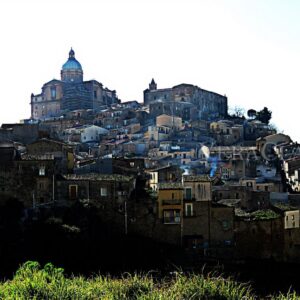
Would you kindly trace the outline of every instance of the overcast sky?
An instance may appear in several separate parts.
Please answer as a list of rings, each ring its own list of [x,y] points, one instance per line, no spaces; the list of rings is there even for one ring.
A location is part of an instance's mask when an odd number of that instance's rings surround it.
[[[42,85],[53,78],[60,79],[61,66],[66,61],[71,45],[75,51],[76,57],[82,65],[85,79],[96,79],[111,89],[115,89],[122,101],[135,100],[142,102],[143,92],[153,76],[160,88],[169,87],[182,83],[188,83],[197,85],[204,89],[227,95],[230,107],[240,106],[247,110],[251,108],[259,110],[266,106],[273,111],[273,123],[283,132],[291,135],[292,139],[300,141],[300,131],[297,126],[300,116],[299,82],[300,58],[300,1],[294,0],[133,0],[0,0],[0,20],[1,42],[0,51],[1,65],[1,100],[0,123],[14,122],[30,117],[30,93],[40,93]]]

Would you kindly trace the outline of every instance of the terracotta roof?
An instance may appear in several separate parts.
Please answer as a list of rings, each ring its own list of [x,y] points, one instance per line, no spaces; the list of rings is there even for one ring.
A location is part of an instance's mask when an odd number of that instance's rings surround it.
[[[52,154],[43,154],[37,155],[25,154],[23,155],[22,155],[21,159],[24,161],[29,161],[42,160],[40,161],[49,160],[54,160],[54,155]]]
[[[183,177],[184,181],[189,182],[201,182],[212,181],[212,177],[211,179],[208,175],[184,175]]]
[[[181,189],[179,190],[183,189],[183,187],[181,183],[175,182],[172,182],[168,183],[159,183],[158,185],[158,189],[160,190],[175,189]]]
[[[112,174],[106,175],[108,174],[86,173],[88,174],[83,174],[79,175],[75,174],[70,174],[62,175],[63,177],[64,178],[68,180],[83,180],[102,181],[116,181],[116,183],[121,182],[128,182],[134,178],[131,176],[127,176],[116,174]]]

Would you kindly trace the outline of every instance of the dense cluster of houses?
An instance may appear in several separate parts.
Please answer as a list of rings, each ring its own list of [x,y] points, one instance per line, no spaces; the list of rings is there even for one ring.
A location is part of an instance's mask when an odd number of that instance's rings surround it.
[[[281,261],[300,261],[300,245],[299,210],[300,204],[300,146],[292,141],[289,136],[276,132],[273,128],[253,117],[222,116],[218,114],[212,118],[197,113],[196,106],[183,101],[167,102],[168,108],[163,108],[161,100],[151,101],[148,90],[147,98],[149,103],[143,105],[135,101],[116,103],[100,107],[96,110],[82,109],[69,112],[60,117],[47,118],[41,121],[29,120],[16,124],[3,124],[0,130],[0,206],[15,198],[23,203],[26,211],[37,211],[46,207],[61,206],[68,207],[78,202],[94,206],[102,220],[120,228],[124,233],[145,236],[154,240],[175,245],[202,256],[226,258],[271,258]],[[185,85],[180,85],[175,89],[186,89]]]

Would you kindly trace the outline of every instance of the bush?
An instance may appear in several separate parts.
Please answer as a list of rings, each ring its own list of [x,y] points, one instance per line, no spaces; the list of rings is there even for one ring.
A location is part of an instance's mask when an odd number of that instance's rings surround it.
[[[238,283],[232,280],[212,275],[205,276],[200,274],[183,275],[177,272],[174,278],[167,278],[157,282],[149,275],[144,276],[135,274],[136,275],[125,274],[120,278],[112,278],[108,276],[98,276],[88,279],[81,277],[77,277],[65,278],[63,269],[54,267],[51,263],[46,264],[42,269],[38,262],[29,261],[19,268],[13,279],[0,284],[0,299],[10,300],[11,299],[32,299],[77,300],[94,299],[117,300],[133,300],[137,299],[146,300],[215,299],[228,299],[235,300],[246,299],[250,300],[256,298],[252,293],[248,285]],[[287,297],[280,295],[275,299],[297,299],[297,294],[290,292]]]

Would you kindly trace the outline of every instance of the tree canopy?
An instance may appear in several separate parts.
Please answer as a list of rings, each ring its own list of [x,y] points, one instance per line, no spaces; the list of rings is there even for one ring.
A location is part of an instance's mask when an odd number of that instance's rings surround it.
[[[256,119],[266,124],[269,124],[270,119],[271,121],[272,115],[272,111],[271,111],[266,107],[265,106],[262,110],[257,112],[256,115]]]

